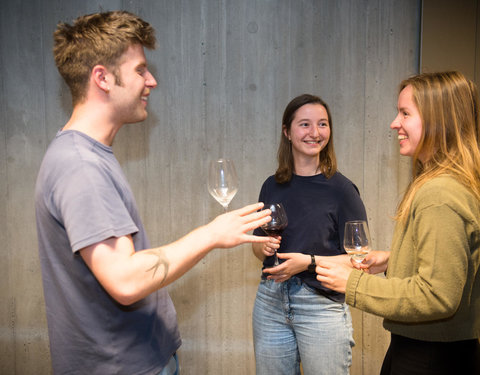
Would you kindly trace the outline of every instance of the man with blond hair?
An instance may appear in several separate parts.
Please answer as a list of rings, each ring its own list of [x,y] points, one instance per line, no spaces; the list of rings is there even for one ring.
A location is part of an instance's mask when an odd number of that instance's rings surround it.
[[[72,92],[73,111],[69,120],[57,134],[47,150],[38,175],[35,194],[37,228],[53,369],[55,374],[175,374],[178,370],[176,352],[181,344],[174,307],[165,287],[185,273],[214,248],[230,248],[246,242],[266,242],[269,238],[253,236],[246,233],[270,220],[269,210],[259,211],[263,204],[254,204],[219,216],[211,222],[194,230],[173,243],[155,248],[150,247],[132,192],[111,147],[116,134],[124,124],[143,121],[147,116],[147,99],[157,84],[147,65],[144,48],[155,48],[154,30],[148,23],[126,11],[115,11],[78,17],[72,25],[60,23],[54,34],[54,55],[57,68]]]

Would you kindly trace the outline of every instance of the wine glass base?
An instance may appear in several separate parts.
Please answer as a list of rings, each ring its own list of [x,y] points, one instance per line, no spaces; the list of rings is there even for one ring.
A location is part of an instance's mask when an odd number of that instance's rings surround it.
[[[359,264],[363,262],[364,258],[359,259],[357,258],[351,257],[353,258],[351,258],[354,262]]]

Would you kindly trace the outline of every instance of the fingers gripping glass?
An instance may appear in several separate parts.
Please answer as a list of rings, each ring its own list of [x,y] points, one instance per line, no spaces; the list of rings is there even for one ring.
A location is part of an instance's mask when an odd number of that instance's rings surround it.
[[[271,210],[271,221],[265,224],[261,227],[266,234],[270,236],[282,236],[283,230],[287,227],[288,223],[287,215],[283,206],[281,203],[276,203],[274,204],[267,205],[263,208]],[[274,266],[279,265],[276,248],[274,251]]]

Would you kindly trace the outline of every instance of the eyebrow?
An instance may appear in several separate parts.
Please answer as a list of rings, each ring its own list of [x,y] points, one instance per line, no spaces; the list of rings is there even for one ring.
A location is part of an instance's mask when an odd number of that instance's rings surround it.
[[[306,119],[300,119],[296,121],[298,122],[309,122],[312,120],[308,119],[304,118]],[[324,121],[328,122],[329,121],[328,118],[321,118],[320,121]]]

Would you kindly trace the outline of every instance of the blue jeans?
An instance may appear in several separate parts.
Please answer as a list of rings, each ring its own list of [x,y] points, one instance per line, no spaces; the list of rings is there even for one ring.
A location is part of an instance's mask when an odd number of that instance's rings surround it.
[[[270,280],[262,280],[258,289],[253,312],[253,333],[257,375],[300,375],[300,361],[303,368],[304,375],[337,375],[348,374],[352,362],[353,332],[350,312],[346,304],[335,302],[319,294],[296,277],[282,283],[276,283]]]

